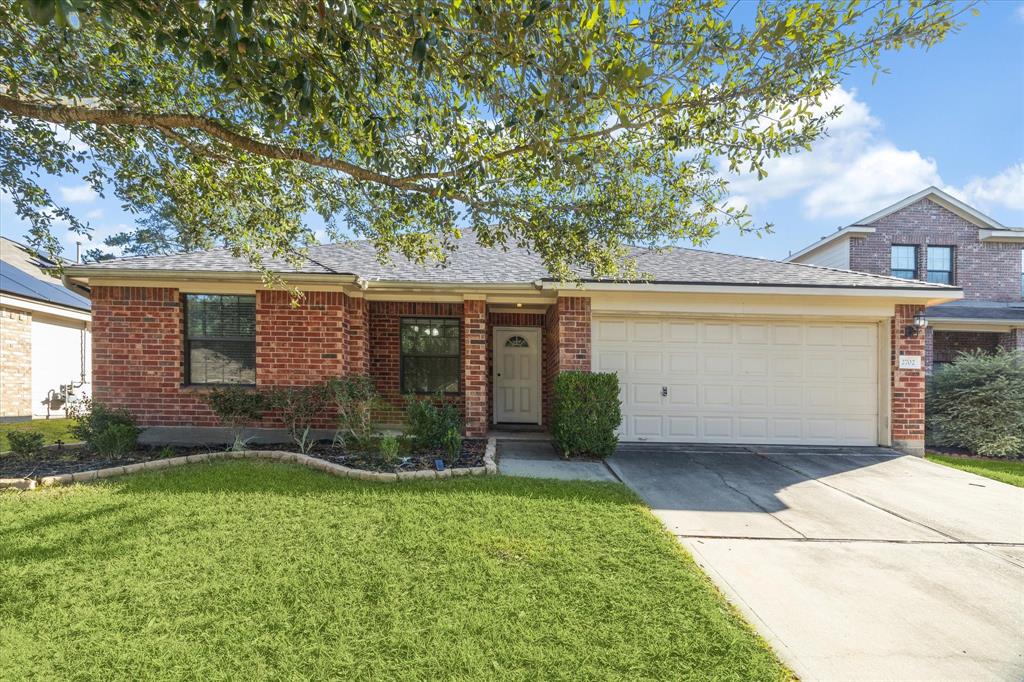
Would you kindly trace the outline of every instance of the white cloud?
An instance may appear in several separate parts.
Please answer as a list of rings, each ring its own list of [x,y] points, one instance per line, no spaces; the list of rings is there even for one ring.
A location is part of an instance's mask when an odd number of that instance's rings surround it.
[[[103,218],[105,214],[102,209],[97,208],[90,211],[85,214],[85,218],[88,220],[98,220]]]
[[[802,152],[766,162],[767,178],[759,182],[754,174],[744,174],[730,178],[730,194],[748,203],[754,215],[767,202],[784,200],[800,206],[803,217],[813,220],[827,218],[847,222],[861,218],[931,185],[937,186],[984,211],[999,209],[1024,210],[1024,162],[1020,162],[991,177],[972,179],[962,187],[949,186],[942,180],[937,162],[915,150],[901,149],[881,135],[879,122],[871,113],[867,105],[856,98],[856,92],[839,88],[833,91],[820,108],[824,112],[841,105],[842,113],[828,124],[828,136],[819,140],[810,152]]]
[[[994,206],[1019,211],[1024,211],[1024,162],[1018,162],[992,177],[972,179],[958,191],[966,203],[984,206]]]
[[[84,203],[93,201],[98,196],[92,187],[87,184],[72,186],[63,186],[59,188],[62,199],[67,202],[76,203]]]
[[[852,159],[840,170],[820,179],[803,199],[802,204],[807,215],[812,218],[841,217],[857,219],[895,202],[928,186],[941,184],[936,161],[922,157],[917,151],[902,151],[889,143],[868,150]]]
[[[1017,19],[1024,23],[1024,1],[1017,6],[1016,13]]]

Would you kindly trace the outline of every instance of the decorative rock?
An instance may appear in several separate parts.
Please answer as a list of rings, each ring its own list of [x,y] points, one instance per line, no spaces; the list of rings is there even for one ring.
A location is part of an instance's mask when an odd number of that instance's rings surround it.
[[[450,470],[453,476],[458,477],[470,475],[470,470],[464,467],[461,467]]]
[[[449,478],[453,476],[453,469],[446,469],[435,472],[437,478]]]
[[[71,474],[71,478],[73,482],[79,482],[95,480],[98,472],[95,470],[89,471],[79,472]]]
[[[199,454],[188,455],[184,458],[191,463],[207,461],[212,457],[212,453],[203,453]]]
[[[477,467],[473,467],[469,468],[470,475],[483,475],[487,473],[485,466],[481,466]]]
[[[54,475],[42,477],[40,480],[40,485],[44,486],[52,486],[68,484],[72,482],[72,474],[63,474],[61,475]]]
[[[128,465],[122,467],[124,474],[130,474],[139,472],[145,470],[145,463],[138,463],[134,464]]]
[[[123,475],[125,471],[124,467],[112,467],[101,469],[96,471],[96,478],[107,478],[109,477]]]
[[[144,470],[156,470],[168,468],[168,460],[153,460],[144,463]]]
[[[33,490],[36,486],[36,482],[34,479],[24,478],[0,478],[0,489]]]

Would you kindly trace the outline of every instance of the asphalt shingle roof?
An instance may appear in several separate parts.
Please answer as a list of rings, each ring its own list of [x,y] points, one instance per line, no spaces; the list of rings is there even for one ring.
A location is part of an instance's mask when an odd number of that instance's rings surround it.
[[[1015,303],[976,301],[968,301],[956,301],[929,307],[927,311],[927,317],[935,319],[956,319],[989,320],[996,322],[1024,322],[1024,303]]]
[[[386,281],[410,283],[520,284],[552,279],[539,256],[524,248],[491,249],[467,238],[458,242],[458,248],[451,253],[446,268],[435,264],[417,264],[396,253],[386,265],[381,263],[372,244],[364,241],[314,246],[298,268],[280,258],[266,258],[265,265],[280,274],[333,274],[358,276],[368,281]],[[950,287],[883,276],[692,249],[674,247],[663,251],[635,249],[632,254],[636,259],[639,272],[649,275],[653,283],[771,286],[956,290]],[[118,259],[72,268],[73,275],[87,276],[107,270],[172,271],[242,273],[255,271],[246,259],[233,256],[228,249],[162,256]],[[595,281],[584,273],[579,273],[581,280]]]

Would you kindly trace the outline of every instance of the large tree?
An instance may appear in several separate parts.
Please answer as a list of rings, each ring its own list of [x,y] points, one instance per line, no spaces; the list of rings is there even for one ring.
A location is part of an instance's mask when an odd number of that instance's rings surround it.
[[[114,193],[133,211],[157,216],[161,230],[185,231],[167,242],[195,247],[224,243],[258,263],[260,251],[294,254],[314,239],[303,216],[316,211],[335,235],[347,230],[374,242],[382,253],[395,248],[415,258],[437,257],[467,228],[484,242],[528,244],[540,253],[554,272],[614,275],[624,246],[685,240],[701,244],[723,226],[752,227],[745,211],[727,205],[729,172],[762,172],[767,159],[809,147],[824,134],[833,111],[822,109],[823,99],[852,67],[879,68],[885,50],[932,45],[954,30],[968,5],[939,0],[801,0],[760,2],[755,13],[731,0],[576,1],[286,0],[3,0],[0,4],[0,189],[9,193],[35,244],[55,249],[54,220],[86,233],[89,227],[41,187],[38,174],[80,173],[97,191]]]

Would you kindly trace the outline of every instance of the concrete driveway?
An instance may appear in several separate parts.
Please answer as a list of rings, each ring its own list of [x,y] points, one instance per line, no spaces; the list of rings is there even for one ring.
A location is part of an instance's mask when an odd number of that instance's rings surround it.
[[[613,471],[645,499],[660,519],[803,680],[1024,680],[1024,489],[880,449],[832,451],[787,447],[643,445],[625,445],[608,461]]]

